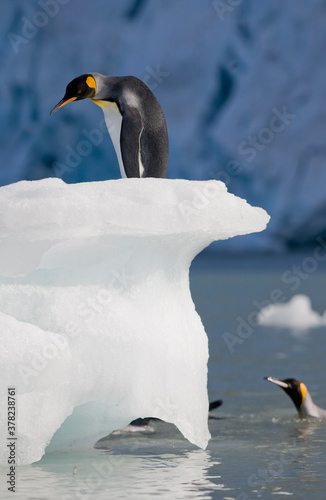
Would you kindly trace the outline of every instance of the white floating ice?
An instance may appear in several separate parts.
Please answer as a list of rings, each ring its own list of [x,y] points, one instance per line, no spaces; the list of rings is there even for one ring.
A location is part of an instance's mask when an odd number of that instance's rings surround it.
[[[323,316],[312,309],[310,299],[308,296],[301,294],[297,294],[290,299],[287,303],[271,304],[261,309],[257,318],[258,324],[265,326],[285,327],[295,330],[304,330],[320,326],[326,325],[326,320],[325,313]]]
[[[0,188],[0,257],[1,413],[0,417],[1,463],[7,463],[7,387],[16,387],[17,427],[16,463],[26,464],[40,459],[46,450],[66,447],[86,437],[92,442],[138,417],[154,416],[175,424],[189,441],[205,449],[209,436],[208,428],[207,369],[208,349],[205,331],[192,301],[189,288],[189,267],[194,256],[213,241],[263,230],[270,218],[265,212],[228,193],[223,183],[214,181],[200,182],[154,179],[125,179],[94,183],[67,185],[57,178],[32,182],[21,182]]]

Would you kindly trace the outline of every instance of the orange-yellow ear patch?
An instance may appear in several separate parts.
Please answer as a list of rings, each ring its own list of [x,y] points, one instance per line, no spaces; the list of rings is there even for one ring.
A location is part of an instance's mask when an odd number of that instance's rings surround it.
[[[86,84],[89,86],[87,87],[94,88],[95,90],[96,93],[96,85],[95,79],[91,76],[88,76],[86,80]]]
[[[300,384],[300,388],[302,397],[302,402],[300,406],[300,408],[303,406],[304,402],[307,392],[307,388],[304,383],[301,382]]]

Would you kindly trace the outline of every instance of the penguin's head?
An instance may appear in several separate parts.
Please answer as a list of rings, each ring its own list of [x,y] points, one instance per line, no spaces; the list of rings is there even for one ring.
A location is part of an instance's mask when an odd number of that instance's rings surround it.
[[[300,419],[301,417],[301,409],[304,405],[305,399],[307,392],[307,388],[304,383],[303,383],[298,380],[293,378],[289,378],[281,380],[274,377],[264,377],[264,379],[269,381],[277,385],[283,389],[289,396],[292,400],[298,412]]]
[[[78,77],[73,80],[67,85],[65,94],[62,100],[52,109],[50,113],[51,115],[60,108],[66,104],[73,101],[77,100],[81,100],[87,98],[93,98],[96,94],[96,84],[94,76],[91,74],[85,74]]]

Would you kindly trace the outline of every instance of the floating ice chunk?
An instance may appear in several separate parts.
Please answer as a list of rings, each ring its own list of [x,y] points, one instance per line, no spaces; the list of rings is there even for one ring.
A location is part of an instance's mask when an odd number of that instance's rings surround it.
[[[104,182],[67,185],[57,178],[32,182],[22,182],[0,188],[0,262],[1,408],[0,422],[1,462],[7,463],[7,387],[16,387],[17,427],[17,463],[26,464],[40,459],[46,450],[65,448],[86,439],[93,444],[99,438],[139,417],[156,417],[175,424],[187,439],[205,449],[209,436],[208,427],[207,370],[208,348],[205,331],[192,301],[189,288],[189,267],[193,257],[212,241],[263,230],[270,218],[265,212],[228,193],[224,184],[216,181],[200,182],[154,179],[124,179]]]
[[[258,324],[265,326],[272,326],[290,328],[296,330],[303,330],[315,327],[326,325],[326,317],[321,315],[312,309],[310,298],[303,294],[299,294],[292,297],[288,303],[272,304],[262,308],[257,317]]]

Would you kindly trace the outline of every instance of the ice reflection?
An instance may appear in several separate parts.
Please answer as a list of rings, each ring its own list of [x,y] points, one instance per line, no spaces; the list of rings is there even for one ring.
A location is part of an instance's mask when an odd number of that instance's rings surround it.
[[[25,500],[43,498],[54,500],[92,499],[105,500],[109,497],[129,500],[150,498],[155,495],[163,499],[211,499],[216,498],[216,491],[225,491],[229,489],[223,484],[218,470],[220,462],[212,457],[209,451],[194,449],[180,454],[168,453],[160,455],[138,455],[128,454],[120,455],[110,452],[97,451],[74,453],[54,453],[48,454],[37,464],[19,468],[19,484],[15,498]],[[29,488],[33,482],[33,489]]]

